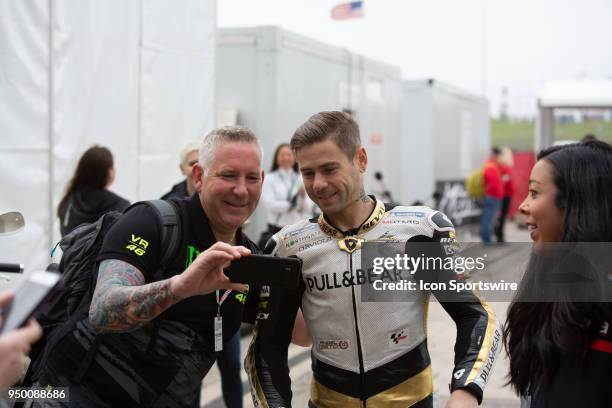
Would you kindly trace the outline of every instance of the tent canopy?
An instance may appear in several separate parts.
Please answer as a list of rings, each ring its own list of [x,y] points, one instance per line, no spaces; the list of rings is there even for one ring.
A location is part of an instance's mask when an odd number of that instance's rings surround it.
[[[538,96],[538,110],[537,125],[535,129],[534,148],[536,152],[553,144],[554,140],[554,110],[560,108],[586,109],[599,108],[612,108],[612,81],[601,81],[582,80],[578,81],[557,81],[545,83]]]

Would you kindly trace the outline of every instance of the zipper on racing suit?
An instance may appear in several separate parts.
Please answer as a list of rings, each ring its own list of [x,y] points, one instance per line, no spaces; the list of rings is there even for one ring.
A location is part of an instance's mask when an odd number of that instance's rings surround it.
[[[365,408],[366,404],[365,371],[364,366],[363,351],[361,345],[358,316],[357,315],[357,306],[355,290],[355,286],[357,282],[357,278],[353,267],[353,254],[349,252],[349,263],[351,274],[354,284],[351,286],[353,310],[355,323],[356,338],[359,363],[360,376],[361,388],[362,392],[361,394],[362,406]]]

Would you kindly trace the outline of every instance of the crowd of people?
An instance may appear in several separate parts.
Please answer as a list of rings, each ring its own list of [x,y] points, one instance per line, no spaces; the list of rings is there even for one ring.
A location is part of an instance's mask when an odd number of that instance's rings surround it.
[[[105,235],[96,260],[99,269],[90,307],[56,343],[44,366],[28,387],[70,387],[70,401],[29,399],[27,407],[115,407],[126,406],[199,407],[201,382],[216,360],[220,365],[225,403],[230,408],[242,406],[239,329],[243,321],[254,325],[253,338],[245,363],[254,404],[266,407],[290,407],[292,398],[287,352],[290,342],[312,347],[311,407],[432,407],[434,391],[426,328],[428,299],[433,294],[456,324],[457,333],[447,408],[476,407],[484,400],[487,380],[503,343],[510,360],[509,382],[527,407],[606,407],[612,403],[609,386],[612,382],[612,304],[593,301],[534,302],[526,293],[533,278],[544,274],[539,258],[551,256],[544,249],[547,243],[612,242],[612,147],[596,139],[542,150],[529,178],[529,193],[518,209],[526,217],[534,247],[523,285],[512,302],[504,325],[481,298],[466,290],[456,293],[416,292],[410,302],[363,302],[363,282],[367,281],[361,258],[364,242],[432,243],[450,251],[456,238],[454,226],[443,213],[424,206],[389,205],[364,190],[368,159],[356,121],[345,112],[327,111],[310,116],[295,132],[289,143],[279,145],[274,154],[270,173],[263,174],[261,142],[249,129],[236,126],[214,129],[199,143],[190,144],[181,149],[179,168],[185,178],[162,197],[173,206],[178,218],[179,251],[168,265],[163,260],[164,232],[152,207],[130,203],[108,190],[115,177],[112,153],[97,145],[85,151],[57,209],[62,235],[68,235],[78,224],[92,222],[108,211],[125,212]],[[513,190],[511,150],[495,149],[484,170],[485,190],[481,221],[482,242],[505,241],[504,230]],[[232,283],[223,271],[232,261],[262,251],[273,256],[298,256],[302,261],[302,280],[296,289]],[[27,351],[41,337],[41,328],[33,319],[25,327],[0,337],[0,389],[14,385],[24,373]],[[257,246],[243,231],[243,227],[263,197],[268,225]],[[436,271],[438,281],[454,279],[453,271]],[[0,306],[10,302],[10,295],[0,296]],[[609,275],[597,277],[610,286]]]

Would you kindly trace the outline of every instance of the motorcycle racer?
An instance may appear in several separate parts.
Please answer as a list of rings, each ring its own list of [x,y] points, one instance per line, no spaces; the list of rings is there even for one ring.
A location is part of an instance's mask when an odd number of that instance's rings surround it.
[[[313,339],[312,360],[313,375],[309,407],[433,407],[433,388],[430,360],[427,348],[426,326],[429,292],[414,291],[409,302],[364,302],[364,287],[374,279],[372,271],[361,267],[361,251],[366,242],[434,242],[443,247],[455,241],[455,230],[445,214],[426,207],[387,207],[375,197],[364,194],[363,178],[367,165],[367,152],[360,142],[358,126],[348,114],[341,112],[322,112],[314,115],[296,131],[291,141],[309,197],[318,205],[322,213],[318,218],[302,221],[284,228],[273,237],[266,247],[266,252],[281,256],[297,255],[303,262],[302,285],[294,290],[271,288],[262,291],[257,325],[245,364],[249,377],[255,406],[272,407],[290,407],[292,394],[287,361],[287,351],[297,310],[301,308]],[[450,298],[448,293],[433,293],[458,326],[451,386],[451,396],[446,407],[474,407],[482,401],[483,391],[500,348],[501,332],[499,323],[488,306],[469,291],[463,291]],[[441,272],[435,279],[451,279],[454,274]]]

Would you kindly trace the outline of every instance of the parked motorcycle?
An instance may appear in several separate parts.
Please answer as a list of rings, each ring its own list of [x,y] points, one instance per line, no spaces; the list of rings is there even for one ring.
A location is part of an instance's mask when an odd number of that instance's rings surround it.
[[[10,211],[8,212],[0,213],[0,236],[10,235],[16,233],[25,227],[25,220],[22,214],[17,211]],[[10,275],[6,275],[3,273],[23,273],[24,269],[23,264],[5,263],[0,263],[0,272],[5,272],[0,274],[0,281],[9,282],[13,279]]]

